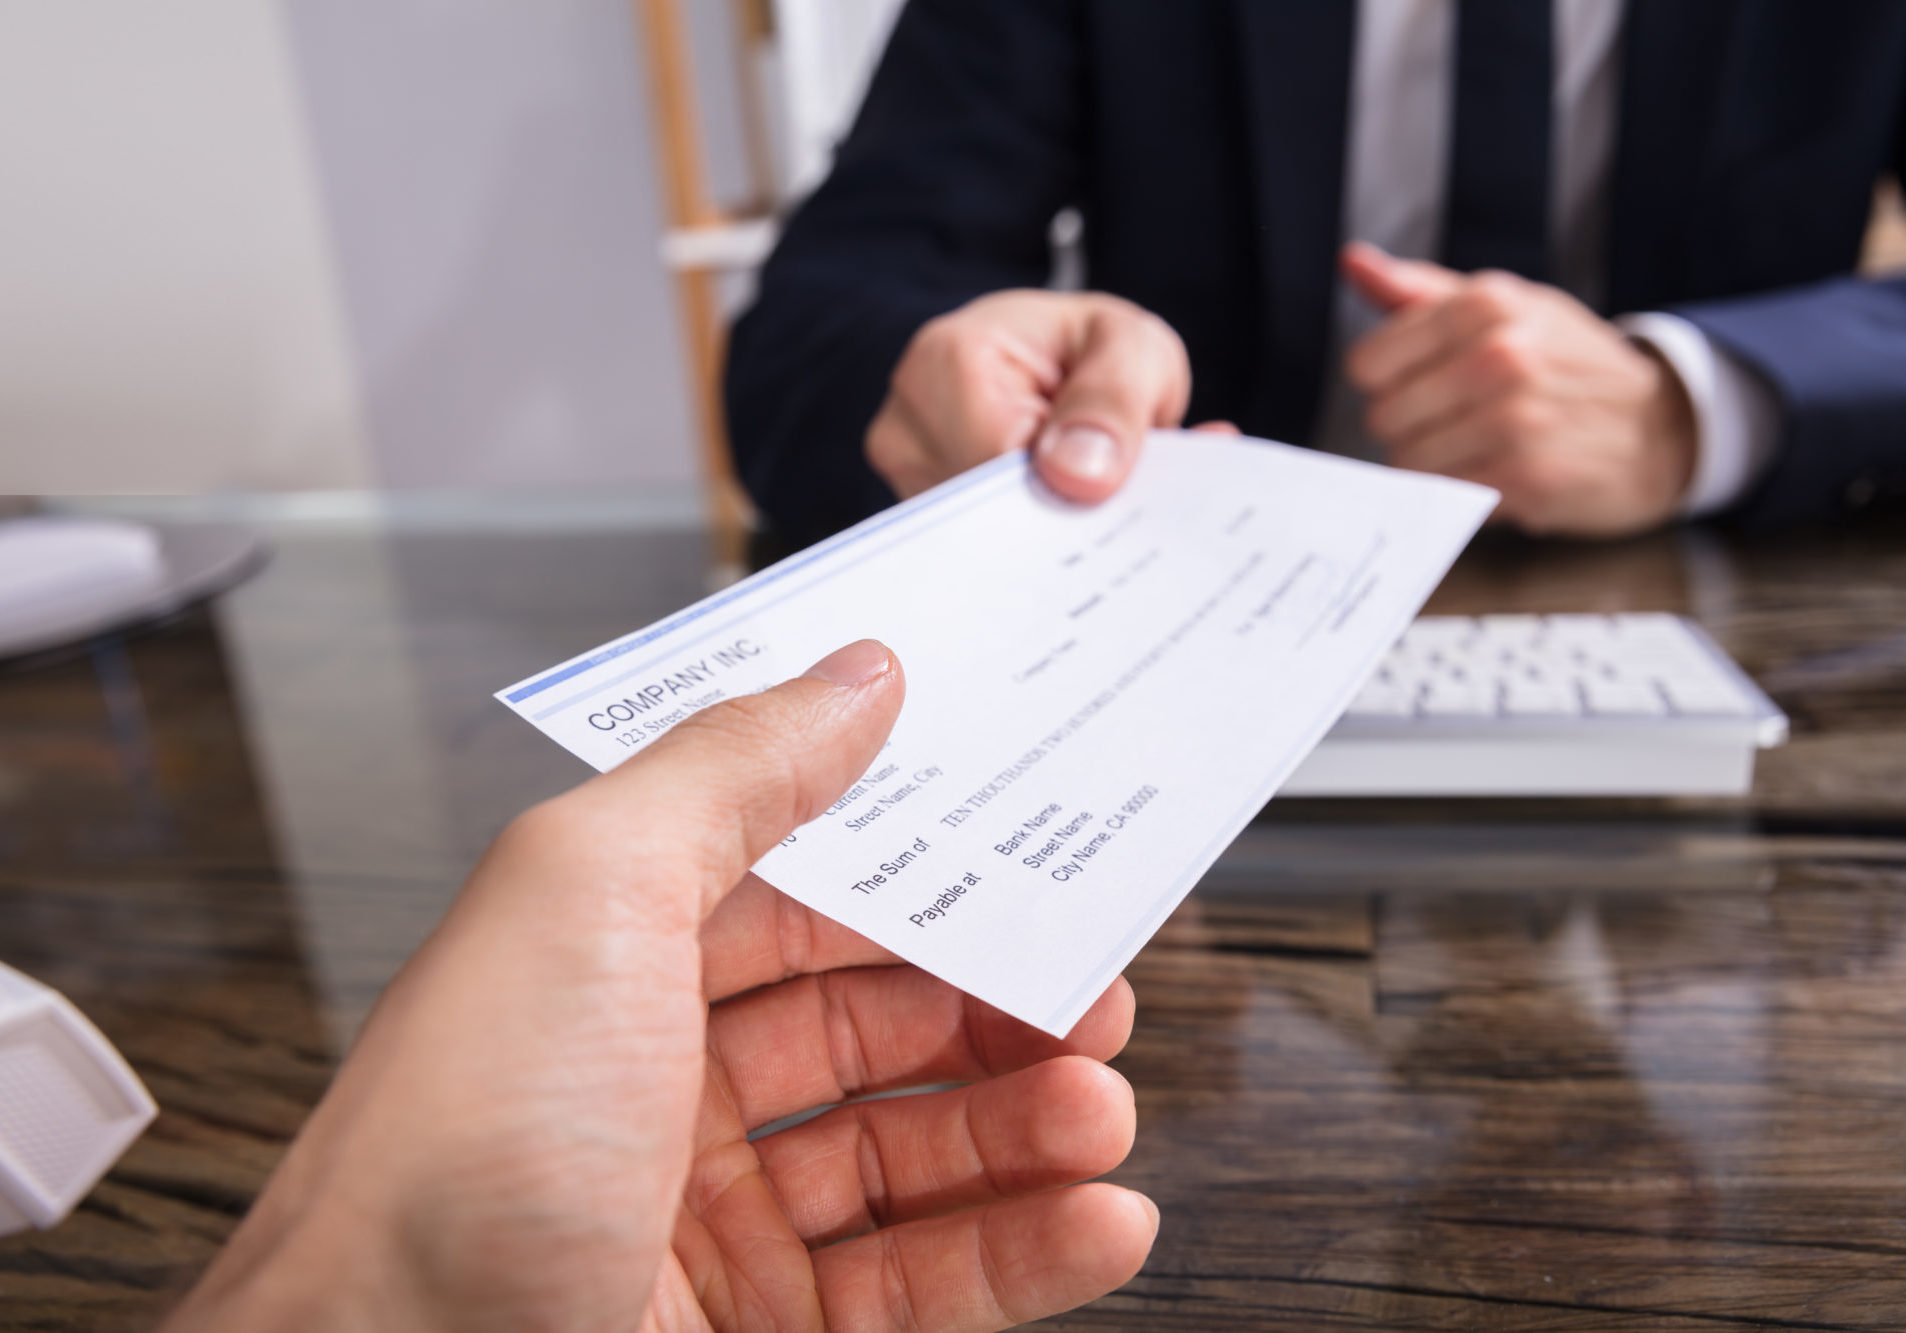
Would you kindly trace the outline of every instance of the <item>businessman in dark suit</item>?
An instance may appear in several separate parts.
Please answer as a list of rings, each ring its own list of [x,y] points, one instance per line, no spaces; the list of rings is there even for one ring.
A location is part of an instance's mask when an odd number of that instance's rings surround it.
[[[1486,482],[1503,490],[1501,517],[1536,532],[1611,536],[1711,512],[1769,525],[1829,516],[1906,487],[1906,283],[1852,277],[1876,181],[1906,169],[1906,3],[1888,0],[1154,0],[911,0],[829,179],[792,219],[732,343],[726,401],[741,475],[772,522],[793,536],[816,536],[1003,451],[1027,446],[1054,488],[1082,500],[1110,494],[1129,470],[1145,427],[1202,421]],[[1049,224],[1066,207],[1080,212],[1089,291],[1050,292]]]

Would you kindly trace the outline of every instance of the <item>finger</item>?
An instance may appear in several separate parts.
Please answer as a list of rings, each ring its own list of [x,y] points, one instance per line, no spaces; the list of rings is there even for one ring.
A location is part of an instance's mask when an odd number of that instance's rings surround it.
[[[1591,492],[1563,458],[1529,449],[1502,449],[1455,475],[1495,489],[1502,496],[1492,517],[1494,521],[1512,524],[1533,535],[1617,535],[1618,529],[1589,521],[1582,502]]]
[[[1512,381],[1495,371],[1495,357],[1478,355],[1478,349],[1508,332],[1498,329],[1451,350],[1451,354],[1428,364],[1413,376],[1402,379],[1367,403],[1364,422],[1370,435],[1393,449],[1406,446],[1465,415],[1476,411],[1515,387]]]
[[[1093,1183],[1004,1202],[968,1212],[896,1226],[814,1251],[814,1272],[828,1328],[927,1328],[955,1333],[1001,1329],[1076,1307],[1126,1283],[1141,1267],[1159,1228],[1157,1209],[1142,1195],[1106,1183]]]
[[[797,1232],[810,1245],[828,1243],[880,1227],[986,1204],[1091,1178],[1117,1167],[1130,1150],[1137,1126],[1132,1089],[1122,1077],[1100,1062],[1079,1056],[1065,1056],[951,1091],[854,1103],[754,1142],[760,1163]]]
[[[1453,420],[1475,405],[1474,391],[1458,373],[1460,358],[1453,358],[1369,401],[1364,409],[1364,427],[1369,436],[1383,445],[1392,455]]]
[[[1497,484],[1497,473],[1494,469],[1485,468],[1458,475],[1458,479],[1470,481],[1496,489],[1499,495],[1498,503],[1485,521],[1487,525],[1494,527],[1511,526],[1521,528],[1533,535],[1541,535],[1539,530],[1532,527],[1522,515],[1512,509],[1508,498]]]
[[[487,877],[500,882],[528,882],[593,894],[607,884],[618,910],[643,912],[650,931],[693,931],[750,866],[799,825],[819,814],[869,767],[895,722],[905,689],[899,663],[882,644],[865,639],[827,656],[802,676],[769,690],[716,704],[689,717],[624,764],[519,817],[498,841],[493,854],[517,873]]]
[[[1029,447],[1063,378],[1063,349],[1094,298],[1075,293],[1003,292],[984,297],[924,325],[910,341],[892,377],[890,392],[865,439],[869,463],[903,495],[914,493],[1004,452]]]
[[[863,968],[804,976],[735,997],[711,1010],[707,1035],[711,1077],[720,1079],[744,1128],[753,1129],[794,1113],[880,1090],[938,1082],[964,1082],[998,1075],[1068,1053],[1107,1061],[1121,1049],[1130,1034],[1135,1006],[1129,984],[1120,977],[1061,1041],[964,994],[913,966]]]
[[[701,928],[704,994],[710,1002],[803,974],[899,962],[899,957],[845,926],[802,905],[751,874],[715,907]]]
[[[1387,449],[1387,460],[1391,465],[1409,470],[1451,476],[1466,475],[1491,466],[1510,446],[1510,442],[1495,429],[1493,409],[1485,408],[1457,414],[1415,439]]]
[[[1431,362],[1442,360],[1483,332],[1513,319],[1526,303],[1528,284],[1510,274],[1486,272],[1464,280],[1454,292],[1443,298],[1406,306],[1352,346],[1346,356],[1345,371],[1354,385],[1368,394],[1381,394],[1398,383],[1423,372]]]
[[[1200,423],[1190,428],[1196,432],[1224,435],[1240,435],[1242,432],[1236,424],[1227,420],[1218,419]]]
[[[1375,437],[1396,445],[1426,434],[1464,414],[1486,414],[1513,398],[1527,397],[1543,383],[1545,362],[1558,351],[1556,336],[1526,322],[1511,321],[1490,325],[1462,342],[1450,344],[1447,355],[1393,386],[1370,405],[1366,422]]]
[[[917,387],[912,394],[893,391],[869,428],[864,448],[870,464],[901,498],[907,498],[1000,454],[1030,447],[1046,416],[1047,405],[1041,397],[1007,390],[991,380],[981,380],[970,374],[942,383],[936,380]],[[946,392],[957,385],[966,385],[964,392]]]
[[[1182,342],[1164,321],[1125,302],[1105,302],[1091,307],[1078,332],[1076,354],[1069,360],[1067,374],[1053,401],[1050,418],[1034,446],[1035,463],[1042,479],[1060,495],[1079,502],[1096,502],[1117,491],[1134,464],[1145,432],[1150,428],[1175,426],[1181,421],[1189,399],[1190,367]]]
[[[1390,312],[1412,305],[1441,300],[1453,294],[1461,285],[1463,275],[1437,264],[1394,257],[1375,245],[1353,240],[1343,247],[1339,257],[1340,271],[1357,293],[1381,311]]]
[[[938,456],[897,397],[890,397],[870,424],[865,441],[865,453],[870,466],[901,499],[909,498],[945,479],[956,470],[952,464]]]
[[[1467,465],[1444,474],[1460,480],[1495,489],[1499,497],[1496,506],[1485,521],[1489,526],[1522,525],[1522,520],[1510,510],[1503,484],[1507,479],[1502,460],[1493,455],[1480,460],[1475,465]]]

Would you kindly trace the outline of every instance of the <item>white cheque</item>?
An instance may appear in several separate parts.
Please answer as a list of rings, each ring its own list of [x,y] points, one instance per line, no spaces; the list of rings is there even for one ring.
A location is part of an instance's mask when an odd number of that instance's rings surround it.
[[[700,708],[777,683],[854,639],[877,637],[896,652],[908,679],[903,714],[873,767],[831,807],[762,860],[756,871],[775,887],[977,997],[1056,1036],[1065,1034],[1330,727],[1495,504],[1492,490],[1259,441],[1164,431],[1153,435],[1129,484],[1107,503],[1087,509],[1056,499],[1034,479],[1023,453],[1000,457],[667,618],[500,692],[499,699],[598,770],[609,769]]]

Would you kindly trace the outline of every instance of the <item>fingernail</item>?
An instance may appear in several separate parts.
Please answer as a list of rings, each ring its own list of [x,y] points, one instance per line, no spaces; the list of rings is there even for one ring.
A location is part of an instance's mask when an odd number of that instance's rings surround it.
[[[1079,480],[1096,481],[1108,478],[1116,471],[1120,458],[1119,445],[1114,437],[1100,428],[1083,425],[1049,429],[1039,442],[1039,454],[1053,467]]]
[[[804,678],[817,679],[842,687],[858,686],[873,680],[891,670],[893,660],[890,651],[877,640],[865,639],[840,648],[819,661],[804,673]]]
[[[1137,1196],[1150,1215],[1152,1220],[1154,1235],[1158,1234],[1161,1224],[1161,1213],[1155,1202],[1148,1196],[1138,1192]]]

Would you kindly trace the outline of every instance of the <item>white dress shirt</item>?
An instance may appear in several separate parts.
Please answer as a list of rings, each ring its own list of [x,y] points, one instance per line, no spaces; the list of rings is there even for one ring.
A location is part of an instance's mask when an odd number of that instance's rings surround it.
[[[1403,258],[1434,259],[1440,253],[1453,97],[1455,0],[1359,0],[1343,210],[1345,239],[1365,240]],[[1593,305],[1604,287],[1610,171],[1616,130],[1622,0],[1555,0],[1555,74],[1550,242],[1558,285]],[[1779,407],[1763,381],[1683,318],[1651,311],[1617,321],[1628,335],[1649,344],[1678,375],[1693,405],[1698,440],[1695,470],[1681,512],[1692,517],[1724,508],[1740,497],[1763,471],[1776,445]],[[1337,452],[1376,458],[1382,453],[1362,430],[1362,401],[1341,375],[1342,351],[1383,318],[1340,282],[1333,327],[1336,366],[1315,444]]]

